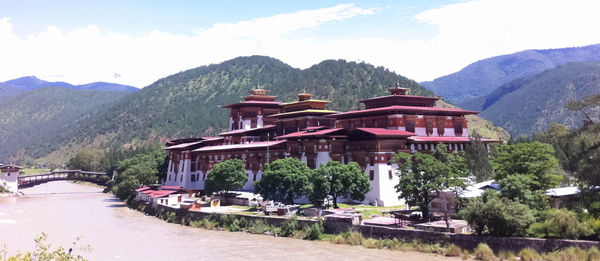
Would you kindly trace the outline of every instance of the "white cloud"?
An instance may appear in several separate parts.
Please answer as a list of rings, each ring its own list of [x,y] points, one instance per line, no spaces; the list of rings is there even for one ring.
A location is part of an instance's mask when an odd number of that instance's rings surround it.
[[[449,5],[425,11],[415,16],[416,21],[438,27],[439,33],[432,39],[428,40],[421,46],[422,52],[428,51],[434,60],[428,60],[430,72],[426,70],[427,65],[422,64],[419,72],[415,72],[415,77],[423,79],[429,79],[456,71],[472,62],[488,57],[530,49],[544,49],[586,45],[600,43],[600,34],[594,33],[600,25],[600,17],[597,12],[600,8],[600,2],[592,0],[572,0],[568,1],[552,0],[480,0]]]
[[[435,28],[438,32],[432,37],[422,39],[408,34],[402,41],[388,36],[407,34],[395,28],[388,28],[388,34],[374,37],[349,37],[334,39],[336,35],[320,39],[318,29],[328,23],[345,21],[358,16],[373,15],[382,10],[361,8],[351,4],[343,4],[332,7],[271,16],[235,23],[219,23],[209,28],[199,30],[193,35],[184,35],[155,31],[139,35],[130,35],[103,31],[99,26],[92,25],[67,32],[55,27],[50,27],[38,34],[20,38],[13,32],[11,22],[8,18],[0,19],[0,81],[27,75],[35,75],[43,79],[83,83],[100,80],[117,82],[143,87],[162,77],[187,69],[244,55],[268,55],[279,59],[293,66],[303,68],[327,59],[363,60],[378,66],[384,66],[410,78],[418,80],[428,80],[456,71],[477,60],[497,55],[528,49],[569,47],[600,43],[600,34],[594,33],[600,24],[600,17],[595,14],[600,8],[600,2],[592,1],[477,0],[449,5],[424,11],[414,16],[414,21]],[[344,28],[350,32],[354,28]],[[115,73],[121,77],[114,78]]]
[[[0,19],[0,55],[3,61],[0,65],[0,79],[9,79],[27,75],[35,75],[46,80],[60,80],[76,83],[84,83],[94,81],[115,81],[140,87],[145,86],[160,78],[179,71],[244,55],[262,54],[269,55],[292,52],[302,60],[305,55],[301,43],[308,43],[306,39],[300,39],[294,34],[303,31],[309,31],[325,23],[344,20],[360,15],[369,15],[374,13],[375,9],[363,9],[350,4],[343,4],[328,8],[307,10],[289,14],[283,14],[236,23],[219,23],[208,29],[200,30],[194,35],[180,35],[157,31],[137,36],[114,33],[104,33],[98,26],[92,25],[69,32],[64,32],[55,27],[48,27],[44,32],[21,39],[13,33],[10,19],[6,18]],[[119,79],[113,78],[115,73],[120,75]],[[290,49],[291,45],[300,49]]]

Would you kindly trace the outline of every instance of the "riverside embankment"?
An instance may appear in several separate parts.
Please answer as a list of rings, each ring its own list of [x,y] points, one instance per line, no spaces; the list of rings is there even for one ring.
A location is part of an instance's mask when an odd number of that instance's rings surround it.
[[[294,260],[328,260],[337,259],[364,260],[460,260],[457,259],[415,252],[406,252],[370,249],[359,246],[338,245],[325,242],[301,240],[243,233],[206,230],[171,224],[128,208],[126,205],[109,194],[102,193],[102,188],[63,181],[44,184],[23,190],[24,196],[0,199],[0,245],[5,244],[9,255],[21,250],[32,250],[35,244],[33,240],[43,232],[49,233],[49,243],[69,248],[76,237],[82,237],[77,246],[89,245],[93,251],[82,254],[91,260],[204,260],[208,259],[231,260],[264,260],[284,258]]]

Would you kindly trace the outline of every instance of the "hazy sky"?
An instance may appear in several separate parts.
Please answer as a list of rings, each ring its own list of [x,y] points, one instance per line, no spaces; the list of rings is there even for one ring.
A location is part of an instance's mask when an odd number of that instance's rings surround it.
[[[365,62],[386,67],[400,74],[418,81],[430,80],[454,72],[475,61],[493,56],[529,49],[558,48],[600,43],[600,1],[508,0],[442,1],[295,1],[124,1],[106,0],[98,1],[0,0],[0,81],[31,75],[47,80],[79,84],[97,81],[107,81],[144,87],[161,78],[180,71],[203,65],[221,62],[238,56],[267,55],[299,68],[305,68],[326,59],[342,59]]]

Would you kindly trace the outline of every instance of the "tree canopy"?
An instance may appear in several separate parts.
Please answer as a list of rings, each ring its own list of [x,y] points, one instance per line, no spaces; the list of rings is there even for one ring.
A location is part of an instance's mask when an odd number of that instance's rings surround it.
[[[311,176],[311,183],[313,184],[313,188],[309,196],[309,200],[314,204],[318,206],[322,205],[325,198],[332,197],[334,208],[338,208],[337,201],[338,197],[347,196],[353,200],[363,201],[366,193],[371,189],[369,180],[356,162],[351,162],[347,164],[343,164],[337,161],[329,161],[326,165],[321,165],[319,169],[314,170]]]
[[[284,158],[276,160],[273,162],[264,166],[261,180],[255,182],[255,192],[260,194],[267,199],[280,199],[285,200],[289,203],[293,204],[293,199],[307,194],[310,190],[311,186],[309,181],[311,173],[311,169],[303,162],[295,158]]]
[[[466,170],[466,166],[462,157],[453,153],[449,153],[444,145],[439,144],[432,155],[422,153],[410,154],[401,152],[395,155],[392,161],[398,164],[400,173],[400,181],[395,190],[400,193],[400,197],[405,199],[407,203],[412,206],[419,206],[422,213],[422,218],[427,221],[429,214],[429,204],[443,190],[451,187],[460,186],[464,187],[464,178],[467,174]]]
[[[529,143],[519,143],[511,145],[500,145],[497,150],[492,160],[495,171],[495,179],[500,180],[510,175],[520,174],[523,175],[529,175],[531,179],[531,190],[537,190],[557,187],[562,179],[562,177],[558,175],[550,173],[550,170],[558,166],[558,162],[554,156],[554,150],[551,145],[538,142],[531,142]]]
[[[210,194],[222,191],[228,197],[229,192],[236,189],[242,188],[247,181],[248,177],[244,169],[243,161],[239,159],[230,159],[216,164],[208,173],[205,183],[205,193]]]

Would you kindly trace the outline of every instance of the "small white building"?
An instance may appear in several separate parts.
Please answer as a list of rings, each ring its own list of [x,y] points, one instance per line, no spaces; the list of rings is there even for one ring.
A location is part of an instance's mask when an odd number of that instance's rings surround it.
[[[1,177],[0,181],[0,185],[1,185],[7,189],[12,192],[17,192],[18,190],[18,178],[21,167],[13,165],[0,165]]]

